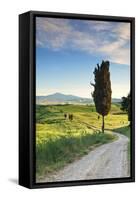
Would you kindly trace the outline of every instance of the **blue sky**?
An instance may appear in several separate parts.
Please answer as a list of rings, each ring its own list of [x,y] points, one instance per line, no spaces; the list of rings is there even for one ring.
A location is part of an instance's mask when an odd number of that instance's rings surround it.
[[[94,77],[93,72],[95,67],[97,63],[101,63],[102,60],[110,60],[110,67],[112,90],[112,97],[119,98],[127,95],[130,89],[130,24],[128,23],[109,22],[95,21],[88,21],[64,19],[41,18],[37,17],[36,22],[36,95],[48,95],[56,92],[60,92],[66,94],[70,94],[83,97],[91,97],[91,92],[93,89],[90,85],[90,81],[95,82],[93,81]]]

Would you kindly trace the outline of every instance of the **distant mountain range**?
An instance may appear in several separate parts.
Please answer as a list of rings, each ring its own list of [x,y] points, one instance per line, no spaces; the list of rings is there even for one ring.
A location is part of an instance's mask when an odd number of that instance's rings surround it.
[[[94,103],[92,98],[85,98],[72,95],[67,95],[60,93],[55,93],[50,95],[44,96],[36,96],[36,104],[46,105],[61,104],[92,104]],[[112,101],[114,103],[120,102],[121,100],[122,99],[113,98]]]

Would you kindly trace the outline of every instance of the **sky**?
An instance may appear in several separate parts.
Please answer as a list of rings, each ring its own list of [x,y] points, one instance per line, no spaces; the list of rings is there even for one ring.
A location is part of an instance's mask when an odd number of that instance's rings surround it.
[[[103,60],[109,60],[110,64],[110,70],[112,93],[112,98],[120,98],[127,95],[130,90],[130,24],[123,22],[114,22],[71,19],[63,19],[53,18],[37,17],[36,20],[36,95],[47,95],[59,92],[65,94],[69,94],[77,96],[91,98],[91,93],[93,89],[89,82],[94,82],[94,76],[93,72],[98,62],[100,65]]]

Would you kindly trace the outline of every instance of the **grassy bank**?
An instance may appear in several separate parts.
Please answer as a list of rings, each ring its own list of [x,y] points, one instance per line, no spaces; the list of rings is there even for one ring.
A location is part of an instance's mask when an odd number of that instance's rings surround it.
[[[67,164],[77,159],[86,154],[91,150],[99,145],[107,143],[116,139],[116,137],[111,134],[94,133],[90,134],[91,133],[85,133],[87,134],[82,133],[82,134],[71,136],[62,136],[56,139],[53,137],[42,143],[37,144],[37,164],[36,162],[37,170],[37,177],[41,178],[44,175],[48,175],[48,174],[61,168]]]
[[[118,129],[113,129],[113,131],[115,131],[128,137],[129,138],[128,149],[128,158],[130,162],[130,126],[124,126],[126,127],[116,128]]]

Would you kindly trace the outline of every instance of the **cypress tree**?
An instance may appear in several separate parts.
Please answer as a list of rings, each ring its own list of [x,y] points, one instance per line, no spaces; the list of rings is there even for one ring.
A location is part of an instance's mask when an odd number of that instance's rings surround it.
[[[128,121],[131,121],[131,97],[130,92],[127,97],[122,97],[121,108],[121,110],[126,111],[128,115]]]
[[[98,112],[101,116],[102,114],[102,131],[104,134],[104,126],[105,128],[104,121],[104,117],[109,113],[111,106],[111,93],[112,95],[111,87],[110,74],[109,69],[109,65],[110,65],[109,61],[102,61],[101,65],[97,64],[97,68],[96,66],[95,69],[93,73],[95,77],[94,81],[96,82],[93,85],[91,82],[91,84],[94,88],[94,92],[92,93],[92,97],[93,97],[97,113]]]

